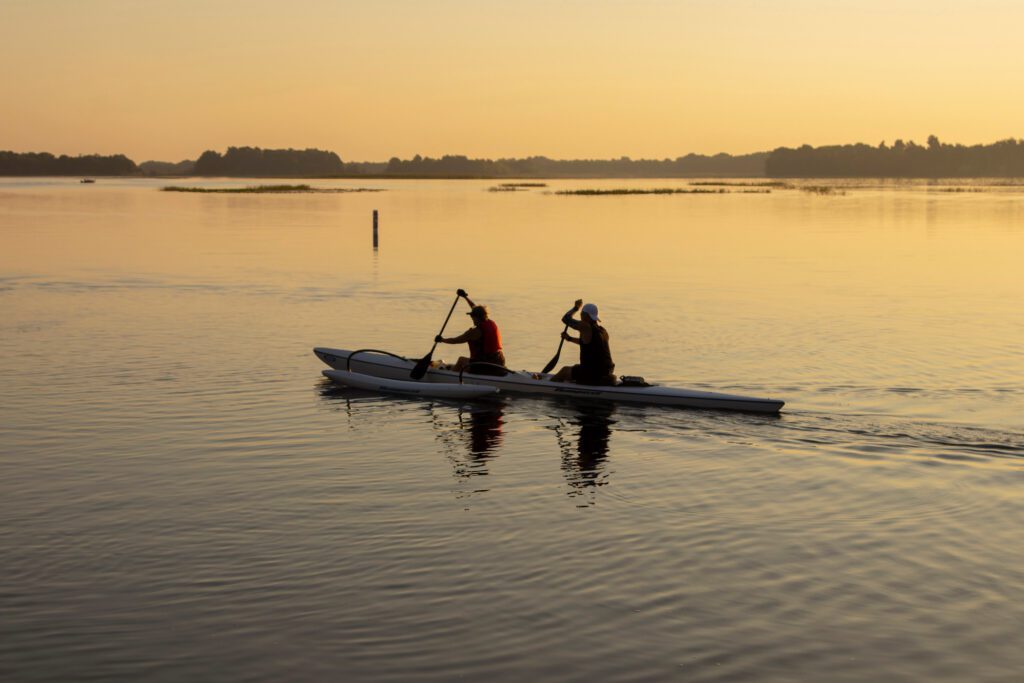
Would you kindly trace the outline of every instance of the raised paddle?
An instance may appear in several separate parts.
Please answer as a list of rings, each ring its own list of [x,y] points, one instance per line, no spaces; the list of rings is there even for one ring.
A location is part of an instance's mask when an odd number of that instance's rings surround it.
[[[558,361],[565,339],[561,336],[559,345],[555,355],[542,370],[542,374],[547,374],[554,368]],[[569,326],[567,323],[563,331],[564,335],[567,331]]]
[[[429,367],[432,359],[432,355],[436,347],[438,342],[435,337],[434,344],[429,352],[422,358],[417,363],[410,373],[410,377],[415,380],[419,380],[423,378]],[[458,302],[459,298],[467,296],[465,290],[459,289],[455,300],[452,305],[441,329],[437,336],[440,337],[443,333],[452,313]]]

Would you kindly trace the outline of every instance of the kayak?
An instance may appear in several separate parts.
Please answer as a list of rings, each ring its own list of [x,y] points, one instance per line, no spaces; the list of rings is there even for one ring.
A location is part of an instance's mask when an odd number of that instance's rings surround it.
[[[410,374],[417,361],[385,352],[373,350],[350,350],[319,347],[313,349],[315,355],[332,368],[342,371],[402,382],[402,386],[435,384],[460,386],[479,385],[496,388],[502,392],[557,397],[564,397],[673,406],[777,414],[785,404],[782,400],[744,396],[655,385],[639,386],[625,385],[593,386],[551,381],[553,375],[510,371],[503,376],[462,373],[461,381],[458,373],[439,367],[430,367],[421,381],[410,381]]]
[[[463,373],[460,380],[459,373],[438,367],[430,367],[421,381],[410,381],[410,374],[417,361],[385,352],[373,350],[351,350],[317,347],[312,350],[322,361],[342,374],[369,376],[394,381],[392,392],[399,393],[403,390],[432,384],[464,386],[480,385],[497,389],[503,392],[559,397],[566,397],[711,409],[778,414],[785,401],[769,398],[762,398],[652,385],[644,386],[593,386],[551,381],[553,375],[510,371],[503,376]],[[372,389],[384,391],[383,384]],[[350,363],[349,356],[355,354]]]
[[[424,396],[457,399],[470,399],[498,393],[497,387],[480,384],[451,384],[393,379],[344,370],[324,370],[321,374],[335,382],[353,388],[371,391],[417,396]]]

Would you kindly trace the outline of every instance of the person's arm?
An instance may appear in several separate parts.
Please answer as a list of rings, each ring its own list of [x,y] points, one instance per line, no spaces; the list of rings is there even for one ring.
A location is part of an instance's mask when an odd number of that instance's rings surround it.
[[[573,315],[581,308],[583,303],[582,299],[577,299],[573,307],[562,317],[562,323],[575,330],[580,330],[582,325],[581,321],[573,320]],[[566,337],[566,339],[571,341],[572,340]]]
[[[459,289],[457,292],[458,295],[464,298],[471,309],[475,307],[475,303],[470,299],[467,293],[463,289]]]
[[[457,344],[478,340],[482,335],[482,331],[478,327],[473,327],[457,337],[449,338],[445,338],[438,335],[434,340],[440,343]]]
[[[567,333],[568,332],[563,331],[561,335],[562,339],[571,343],[578,344],[580,343],[580,339],[572,336]]]

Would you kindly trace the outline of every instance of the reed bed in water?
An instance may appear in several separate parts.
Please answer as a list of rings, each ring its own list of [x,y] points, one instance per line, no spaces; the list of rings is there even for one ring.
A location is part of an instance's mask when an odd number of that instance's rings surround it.
[[[709,189],[699,188],[617,188],[615,189],[593,189],[559,190],[553,193],[559,195],[595,196],[616,195],[660,195],[683,194],[722,194],[733,193],[756,194],[769,194],[771,189],[755,189],[729,190],[725,188]]]
[[[535,182],[520,182],[516,183],[504,183],[488,188],[488,191],[493,192],[513,192],[523,190],[529,188],[540,188],[547,187],[547,183]]]
[[[799,189],[804,192],[821,195],[837,195],[839,196],[846,195],[846,190],[834,186],[818,185],[808,185],[806,186],[800,186]]]
[[[380,192],[384,190],[373,188],[317,188],[304,184],[298,185],[264,185],[239,188],[211,188],[176,186],[168,186],[161,188],[161,191],[170,192],[205,193],[269,193],[273,194],[296,193],[339,193],[362,192]]]
[[[614,189],[581,189],[559,190],[553,193],[559,195],[600,196],[607,195],[656,195],[679,194],[724,194],[729,192],[725,189],[655,188],[616,188]]]
[[[784,189],[792,189],[795,187],[789,183],[781,181],[758,181],[754,182],[744,181],[695,181],[688,184],[692,186],[706,186],[729,187],[762,187]]]

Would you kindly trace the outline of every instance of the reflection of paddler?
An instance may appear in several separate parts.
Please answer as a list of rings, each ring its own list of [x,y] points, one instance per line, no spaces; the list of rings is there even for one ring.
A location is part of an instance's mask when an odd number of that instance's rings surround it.
[[[608,405],[597,405],[581,408],[579,416],[580,431],[577,447],[580,472],[585,476],[589,473],[591,479],[596,477],[598,469],[607,457],[613,421],[611,417],[614,411],[614,406]]]
[[[578,447],[579,458],[581,469],[594,469],[607,457],[611,432],[610,426],[613,422],[610,418],[613,409],[598,409],[589,414],[585,413],[581,414]]]
[[[564,451],[563,466],[569,483],[572,487],[580,489],[604,484],[600,480],[608,454],[614,406],[610,405],[595,405],[593,406],[581,406],[578,418],[579,432],[575,457],[569,452]]]
[[[493,409],[460,411],[458,417],[460,430],[455,441],[446,441],[451,447],[457,443],[459,447],[448,449],[448,457],[454,468],[454,474],[457,479],[465,480],[489,474],[487,463],[496,456],[503,439],[502,430],[502,420],[503,414],[500,408]],[[468,412],[468,424],[464,417]],[[487,489],[474,488],[479,492]]]
[[[458,290],[471,307],[470,315],[474,326],[457,337],[447,338],[437,335],[435,342],[451,344],[468,343],[470,353],[469,358],[461,357],[450,369],[457,372],[466,369],[477,374],[502,375],[501,369],[486,365],[472,366],[477,362],[505,367],[506,363],[503,353],[501,335],[498,326],[490,317],[486,306],[476,305],[463,290]]]
[[[470,452],[473,457],[489,455],[501,445],[503,437],[502,431],[503,419],[503,413],[499,410],[489,410],[485,411],[470,411]]]

